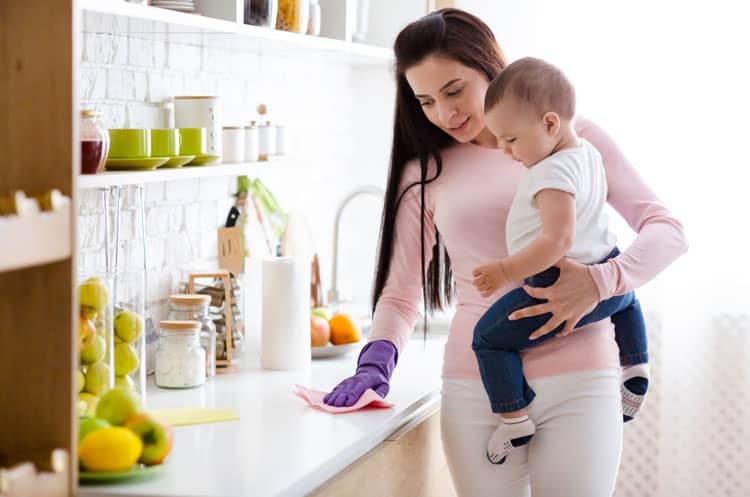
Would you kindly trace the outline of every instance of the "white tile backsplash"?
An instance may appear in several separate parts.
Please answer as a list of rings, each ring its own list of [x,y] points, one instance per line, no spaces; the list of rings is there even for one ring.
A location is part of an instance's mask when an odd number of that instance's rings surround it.
[[[237,38],[226,34],[202,33],[189,28],[88,13],[84,13],[83,46],[79,89],[82,105],[103,111],[103,121],[106,127],[160,127],[168,125],[163,103],[175,95],[196,94],[216,94],[222,97],[224,124],[240,124],[259,119],[255,110],[260,103],[268,104],[270,121],[286,124],[290,153],[283,163],[292,167],[268,165],[260,176],[287,210],[301,211],[308,219],[320,259],[325,290],[329,288],[331,245],[335,207],[351,188],[365,183],[384,186],[388,164],[394,93],[389,67],[361,70],[323,56],[290,52],[272,56],[264,53],[263,42]],[[145,184],[149,314],[158,320],[165,299],[183,282],[189,271],[215,269],[217,252],[216,229],[224,223],[236,184],[236,178],[208,178]],[[353,291],[355,300],[367,300],[371,286],[373,259],[380,215],[377,201],[353,202],[342,226],[342,246],[340,284]],[[92,271],[104,268],[104,226],[99,189],[90,189],[80,194],[80,263],[83,270]],[[143,266],[137,188],[124,188],[120,257],[120,265]],[[362,219],[367,223],[347,221]]]

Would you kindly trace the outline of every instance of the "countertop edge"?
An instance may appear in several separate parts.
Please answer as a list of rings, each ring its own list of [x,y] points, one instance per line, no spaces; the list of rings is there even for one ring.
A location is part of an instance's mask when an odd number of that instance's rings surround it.
[[[326,461],[275,497],[297,497],[309,494],[323,485],[349,466],[384,442],[421,423],[440,408],[440,390],[434,390],[427,393],[418,400],[399,413],[392,420],[364,438],[356,442],[333,458]]]

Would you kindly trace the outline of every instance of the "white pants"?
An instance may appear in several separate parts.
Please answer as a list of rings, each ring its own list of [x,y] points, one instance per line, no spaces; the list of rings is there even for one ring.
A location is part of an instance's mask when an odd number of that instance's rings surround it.
[[[458,497],[609,497],[613,494],[621,453],[623,428],[620,387],[620,371],[616,369],[599,369],[528,381],[537,395],[529,407],[528,414],[536,426],[536,432],[528,445],[513,450],[503,465],[493,465],[486,458],[486,444],[500,421],[500,416],[491,411],[487,395],[480,380],[444,378],[442,392],[441,419],[442,442]]]

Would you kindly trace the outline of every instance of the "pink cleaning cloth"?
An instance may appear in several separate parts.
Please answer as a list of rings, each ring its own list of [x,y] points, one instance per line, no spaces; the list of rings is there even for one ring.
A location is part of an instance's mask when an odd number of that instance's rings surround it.
[[[356,411],[363,408],[369,407],[386,408],[392,407],[395,405],[385,401],[373,389],[367,389],[357,402],[353,405],[349,407],[340,407],[330,406],[324,403],[323,399],[327,392],[318,391],[304,387],[296,384],[293,393],[308,403],[310,407],[334,414]]]

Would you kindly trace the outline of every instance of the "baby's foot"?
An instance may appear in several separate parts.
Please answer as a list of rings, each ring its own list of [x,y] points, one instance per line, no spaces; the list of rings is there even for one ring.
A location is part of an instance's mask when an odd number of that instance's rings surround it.
[[[623,416],[623,422],[628,422],[635,418],[639,412],[644,402],[649,382],[649,367],[647,363],[643,363],[625,367],[622,372],[622,383],[621,387]]]
[[[488,443],[487,452],[487,457],[490,462],[494,464],[503,464],[509,452],[514,448],[522,446],[528,443],[535,432],[535,427],[533,423],[526,415],[516,418],[502,418],[502,422],[492,435]]]

